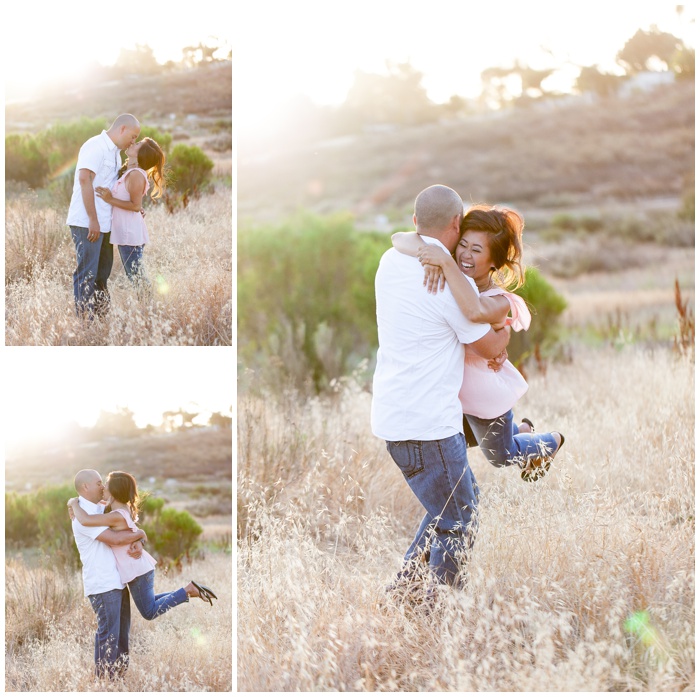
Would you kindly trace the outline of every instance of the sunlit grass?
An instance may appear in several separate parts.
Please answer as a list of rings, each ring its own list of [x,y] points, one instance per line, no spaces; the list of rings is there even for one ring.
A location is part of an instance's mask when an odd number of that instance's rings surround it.
[[[623,350],[579,351],[568,364],[549,365],[546,375],[530,376],[530,390],[517,407],[516,416],[528,416],[539,429],[561,429],[567,443],[545,479],[526,485],[515,471],[492,469],[478,451],[470,450],[469,458],[482,491],[480,528],[464,591],[446,591],[433,614],[413,613],[384,594],[421,517],[421,509],[383,447],[369,432],[370,395],[348,380],[333,397],[297,401],[292,391],[277,397],[240,395],[238,408],[239,484],[238,621],[238,690],[479,691],[674,691],[694,690],[694,365],[661,348],[653,352],[629,347]]]
[[[81,572],[67,572],[45,568],[29,568],[21,561],[6,561],[5,625],[6,629],[5,691],[54,692],[109,691],[148,692],[232,691],[232,639],[231,556],[224,553],[208,553],[205,559],[167,574],[157,566],[155,589],[159,592],[180,588],[193,578],[213,588],[220,599],[213,606],[195,599],[150,622],[142,619],[132,602],[130,642],[130,664],[124,680],[113,683],[94,680],[94,646],[95,616],[87,599],[83,597]]]
[[[145,272],[151,283],[152,293],[137,293],[124,274],[117,249],[109,285],[112,303],[109,315],[104,321],[84,322],[75,317],[71,275],[75,267],[75,253],[68,227],[64,225],[65,212],[36,208],[33,201],[25,199],[8,201],[6,213],[6,345],[232,345],[232,269],[231,246],[232,201],[230,188],[221,187],[214,193],[191,201],[186,209],[169,216],[163,206],[149,208],[146,217],[151,242],[144,251]]]

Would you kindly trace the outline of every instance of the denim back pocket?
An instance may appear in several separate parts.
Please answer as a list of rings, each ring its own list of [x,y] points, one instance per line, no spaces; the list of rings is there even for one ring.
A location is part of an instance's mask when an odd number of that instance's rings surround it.
[[[419,441],[405,441],[393,442],[389,441],[386,448],[406,479],[410,479],[424,470],[423,456],[422,451],[422,443]]]

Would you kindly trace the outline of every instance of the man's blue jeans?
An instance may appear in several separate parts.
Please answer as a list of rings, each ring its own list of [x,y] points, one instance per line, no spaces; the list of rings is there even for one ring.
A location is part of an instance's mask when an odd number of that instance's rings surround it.
[[[80,316],[85,314],[91,318],[95,315],[105,315],[109,306],[109,293],[107,287],[107,282],[111,272],[113,263],[113,251],[109,232],[101,233],[99,240],[90,243],[87,238],[88,228],[76,226],[69,226],[76,250],[76,268],[73,274],[73,285],[76,313]]]
[[[98,621],[98,626],[95,637],[95,670],[97,677],[102,677],[106,674],[112,679],[121,675],[126,671],[129,661],[130,601],[128,588],[121,590],[114,590],[88,596]]]
[[[542,457],[557,450],[556,441],[551,433],[519,433],[518,428],[514,423],[512,409],[505,414],[495,419],[484,419],[470,415],[465,416],[483,453],[491,465],[498,467],[517,465],[521,468],[525,465],[527,459],[534,457]]]
[[[412,572],[411,567],[425,552],[429,552],[429,567],[439,582],[454,585],[462,562],[467,552],[472,549],[478,525],[478,508],[479,490],[473,474],[468,464],[465,438],[462,433],[447,438],[433,441],[387,441],[387,449],[402,473],[406,481],[425,509],[426,513],[404,558],[404,569],[407,574]]]
[[[184,587],[169,593],[154,594],[154,575],[156,571],[152,570],[128,582],[128,586],[135,604],[141,615],[147,620],[152,620],[180,604],[190,601]]]

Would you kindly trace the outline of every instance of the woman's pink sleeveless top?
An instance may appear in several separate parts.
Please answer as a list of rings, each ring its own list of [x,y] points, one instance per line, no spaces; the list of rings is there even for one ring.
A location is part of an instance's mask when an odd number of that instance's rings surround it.
[[[126,210],[113,206],[110,242],[115,245],[141,246],[149,242],[147,230],[144,218],[140,212]],[[148,190],[150,185],[147,173],[141,168],[132,168],[127,170],[117,181],[112,189],[112,195],[117,199],[129,202],[130,196],[125,183],[127,176],[143,176],[143,196]]]
[[[129,545],[111,546],[115,558],[120,577],[122,583],[127,583],[135,578],[144,574],[154,569],[156,565],[156,561],[147,551],[143,550],[142,555],[138,560],[128,555]],[[137,528],[128,511],[121,509],[114,509],[123,516],[130,530],[136,531]]]
[[[529,387],[520,372],[507,360],[499,371],[494,371],[488,368],[488,361],[475,353],[469,345],[465,345],[465,359],[462,385],[459,396],[462,405],[463,413],[487,419],[495,418],[508,412]],[[504,295],[510,304],[510,315],[505,322],[515,331],[528,330],[531,320],[531,315],[524,300],[516,294],[507,292],[499,288],[494,288],[479,294],[483,296]]]

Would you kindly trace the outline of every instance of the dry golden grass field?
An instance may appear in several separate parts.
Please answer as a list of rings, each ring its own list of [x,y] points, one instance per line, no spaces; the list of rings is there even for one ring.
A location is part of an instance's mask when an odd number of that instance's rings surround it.
[[[156,569],[155,592],[175,590],[194,578],[214,589],[219,599],[213,606],[195,599],[148,623],[141,617],[133,604],[131,608],[130,665],[124,680],[112,682],[95,680],[93,655],[94,645],[95,615],[87,599],[83,597],[81,573],[29,566],[19,558],[6,560],[5,579],[5,690],[9,692],[189,692],[202,691],[229,692],[232,688],[232,598],[231,555],[223,552],[208,552],[204,558],[166,574],[160,566]]]
[[[111,309],[106,319],[89,322],[80,321],[74,313],[72,276],[75,266],[75,249],[65,220],[66,210],[42,206],[32,193],[6,201],[5,273],[6,345],[151,345],[232,345],[232,188],[219,183],[213,193],[205,194],[169,215],[164,204],[148,208],[146,219],[151,241],[144,250],[145,271],[152,287],[151,294],[139,295],[127,280],[117,250],[110,279]]]
[[[391,599],[383,589],[395,574],[423,512],[381,443],[369,429],[370,393],[352,380],[340,380],[333,396],[300,401],[292,391],[277,398],[238,395],[238,605],[237,676],[239,691],[694,691],[695,644],[694,567],[694,361],[663,346],[611,345],[571,348],[568,358],[529,376],[530,390],[516,407],[516,419],[527,415],[539,429],[561,429],[567,442],[546,478],[532,485],[522,481],[515,470],[491,468],[479,451],[470,448],[469,459],[481,489],[480,526],[464,590],[445,590],[432,613],[423,614]]]

